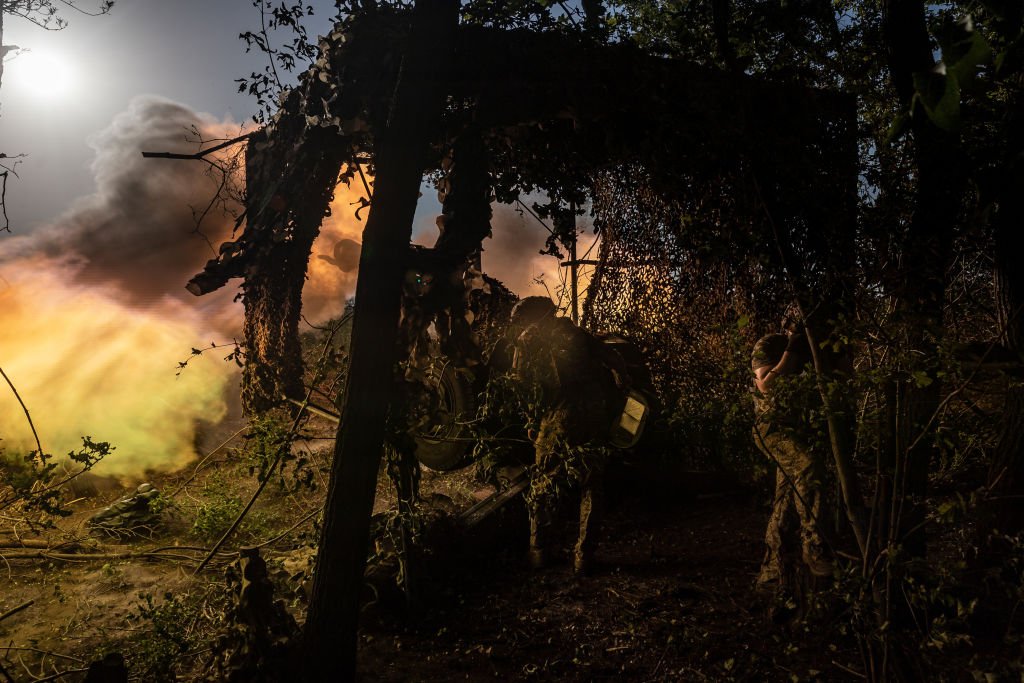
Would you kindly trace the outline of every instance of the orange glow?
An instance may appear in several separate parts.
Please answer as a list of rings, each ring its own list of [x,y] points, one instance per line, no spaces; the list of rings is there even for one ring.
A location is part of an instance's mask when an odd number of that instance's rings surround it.
[[[358,268],[358,246],[361,242],[367,210],[360,211],[361,220],[356,219],[355,213],[359,200],[366,193],[357,180],[350,188],[342,184],[335,189],[334,199],[331,203],[331,215],[324,219],[320,234],[314,242],[308,268],[308,280],[303,291],[303,314],[311,322],[321,322],[341,314],[344,309],[346,299],[354,295]],[[342,257],[340,264],[345,270],[339,267],[338,255]],[[335,248],[342,242],[340,250]],[[352,240],[348,244],[342,240]]]
[[[167,301],[155,310],[142,312],[124,305],[100,288],[73,286],[64,266],[39,259],[4,264],[0,285],[0,361],[31,412],[45,451],[59,456],[80,446],[82,434],[113,443],[118,449],[96,468],[97,473],[120,476],[141,476],[148,470],[165,470],[181,466],[195,455],[193,440],[198,420],[217,422],[227,413],[223,392],[234,367],[217,356],[204,355],[191,361],[187,370],[175,378],[177,362],[187,357],[190,349],[208,337],[196,315],[182,304]],[[8,387],[0,389],[0,434],[9,455],[35,448],[25,417]]]

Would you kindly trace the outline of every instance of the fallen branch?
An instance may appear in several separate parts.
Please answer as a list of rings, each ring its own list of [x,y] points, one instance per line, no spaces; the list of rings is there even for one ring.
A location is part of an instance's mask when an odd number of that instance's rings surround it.
[[[301,519],[286,530],[276,536],[253,547],[258,548],[266,547],[282,539],[304,523],[308,521],[323,511],[323,506],[320,506],[302,517]]]
[[[196,478],[203,467],[209,460],[214,455],[219,452],[230,443],[246,429],[242,427],[206,455],[196,466],[191,476],[179,485],[168,497],[173,498],[185,488],[190,483]]]
[[[34,604],[35,600],[28,600],[28,601],[0,615],[0,622],[26,609]]]
[[[48,550],[51,549],[55,550],[62,549],[67,550],[75,548],[78,544],[73,542],[69,542],[52,545],[48,541],[40,539],[19,539],[15,540],[6,540],[0,541],[0,549],[9,548],[28,548]]]
[[[72,674],[83,673],[89,671],[88,667],[84,667],[86,668],[71,669],[59,672],[43,678],[36,678],[33,683],[47,683]]]
[[[7,560],[36,559],[43,559],[73,562],[130,560],[135,559],[151,559],[174,560],[195,562],[197,558],[189,555],[181,554],[177,551],[191,551],[208,553],[207,561],[217,555],[229,557],[234,557],[235,553],[211,551],[205,548],[185,546],[167,546],[148,550],[124,552],[104,553],[63,553],[41,550],[26,552],[0,553],[0,558]]]
[[[2,646],[0,648],[5,654],[11,651],[24,652],[30,652],[47,656],[64,659],[80,663],[86,663],[86,661],[78,657],[40,649],[32,647]]]

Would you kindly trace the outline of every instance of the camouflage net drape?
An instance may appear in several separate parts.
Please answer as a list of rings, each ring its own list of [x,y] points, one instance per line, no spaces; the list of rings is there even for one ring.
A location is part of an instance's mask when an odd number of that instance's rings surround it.
[[[757,206],[736,175],[722,175],[693,182],[685,198],[667,199],[642,167],[632,165],[602,174],[595,184],[593,207],[602,238],[600,260],[584,310],[584,324],[593,330],[623,333],[643,348],[662,407],[662,415],[686,444],[688,455],[698,464],[721,464],[742,456],[749,448],[750,414],[747,395],[750,346],[763,329],[770,327],[788,292],[755,243]]]
[[[584,308],[584,324],[594,331],[623,333],[644,349],[662,405],[662,417],[676,436],[671,448],[684,451],[698,464],[723,465],[751,454],[750,349],[758,336],[777,330],[782,313],[798,292],[808,312],[828,321],[844,308],[854,261],[856,158],[853,149],[852,107],[822,106],[793,128],[767,121],[747,133],[750,150],[739,155],[679,155],[670,168],[663,165],[624,164],[597,174],[593,184],[593,211],[602,239],[599,261]]]

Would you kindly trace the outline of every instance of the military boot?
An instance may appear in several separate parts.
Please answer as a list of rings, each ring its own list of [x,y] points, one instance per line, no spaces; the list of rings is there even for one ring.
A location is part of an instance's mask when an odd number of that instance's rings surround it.
[[[833,577],[835,570],[835,564],[831,554],[820,545],[812,544],[803,546],[802,553],[802,559],[804,563],[808,568],[811,574],[817,577]]]
[[[544,548],[537,546],[531,546],[528,552],[528,562],[531,569],[536,570],[544,569],[548,564],[550,560],[548,551]]]

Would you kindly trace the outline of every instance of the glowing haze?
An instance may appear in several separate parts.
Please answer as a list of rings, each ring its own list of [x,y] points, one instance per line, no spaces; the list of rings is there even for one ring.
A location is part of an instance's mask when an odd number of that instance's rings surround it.
[[[31,411],[44,449],[58,456],[78,447],[83,435],[110,442],[118,448],[96,471],[131,478],[179,467],[195,456],[197,426],[219,421],[228,414],[228,396],[237,391],[237,369],[216,350],[191,359],[187,368],[176,377],[179,362],[190,358],[190,350],[238,338],[243,316],[234,285],[198,299],[185,292],[184,285],[214,253],[215,246],[232,235],[233,219],[214,209],[196,232],[195,211],[206,207],[218,186],[203,162],[141,158],[142,150],[196,152],[194,130],[207,140],[239,135],[239,124],[196,113],[181,104],[154,97],[139,97],[92,140],[96,192],[77,201],[53,223],[29,235],[4,237],[0,257],[0,362]],[[304,317],[314,324],[338,315],[354,292],[358,247],[364,225],[353,216],[361,188],[340,186],[313,250],[303,304]],[[524,296],[545,291],[531,280],[541,274],[553,294],[557,291],[560,273],[556,259],[537,254],[544,241],[543,229],[508,208],[495,205],[494,238],[485,242],[484,269]],[[19,405],[7,387],[0,388],[0,444],[11,453],[32,450],[35,445]],[[416,231],[431,244],[433,228]]]
[[[217,188],[202,162],[142,159],[140,150],[195,151],[186,141],[194,124],[206,139],[238,135],[238,124],[211,119],[165,99],[137,98],[108,128],[94,137],[96,193],[80,200],[51,225],[31,235],[5,238],[0,263],[0,362],[30,410],[45,451],[60,455],[79,446],[82,434],[114,444],[118,450],[97,468],[97,472],[134,478],[148,471],[177,468],[195,456],[195,433],[200,422],[219,422],[228,412],[227,393],[235,391],[237,368],[216,351],[195,357],[178,377],[178,363],[190,357],[190,350],[236,338],[241,328],[242,306],[234,301],[235,287],[196,299],[183,286],[212,254],[210,244],[195,232],[193,208],[204,208]],[[313,322],[338,314],[353,289],[355,272],[344,273],[322,260],[312,259],[305,314]],[[19,405],[7,387],[0,387],[0,444],[10,452],[27,451],[35,445]],[[360,234],[346,194],[335,201],[335,216],[327,222],[313,252],[329,254],[338,240]],[[203,232],[214,245],[229,236],[234,222],[215,210],[203,223]]]

